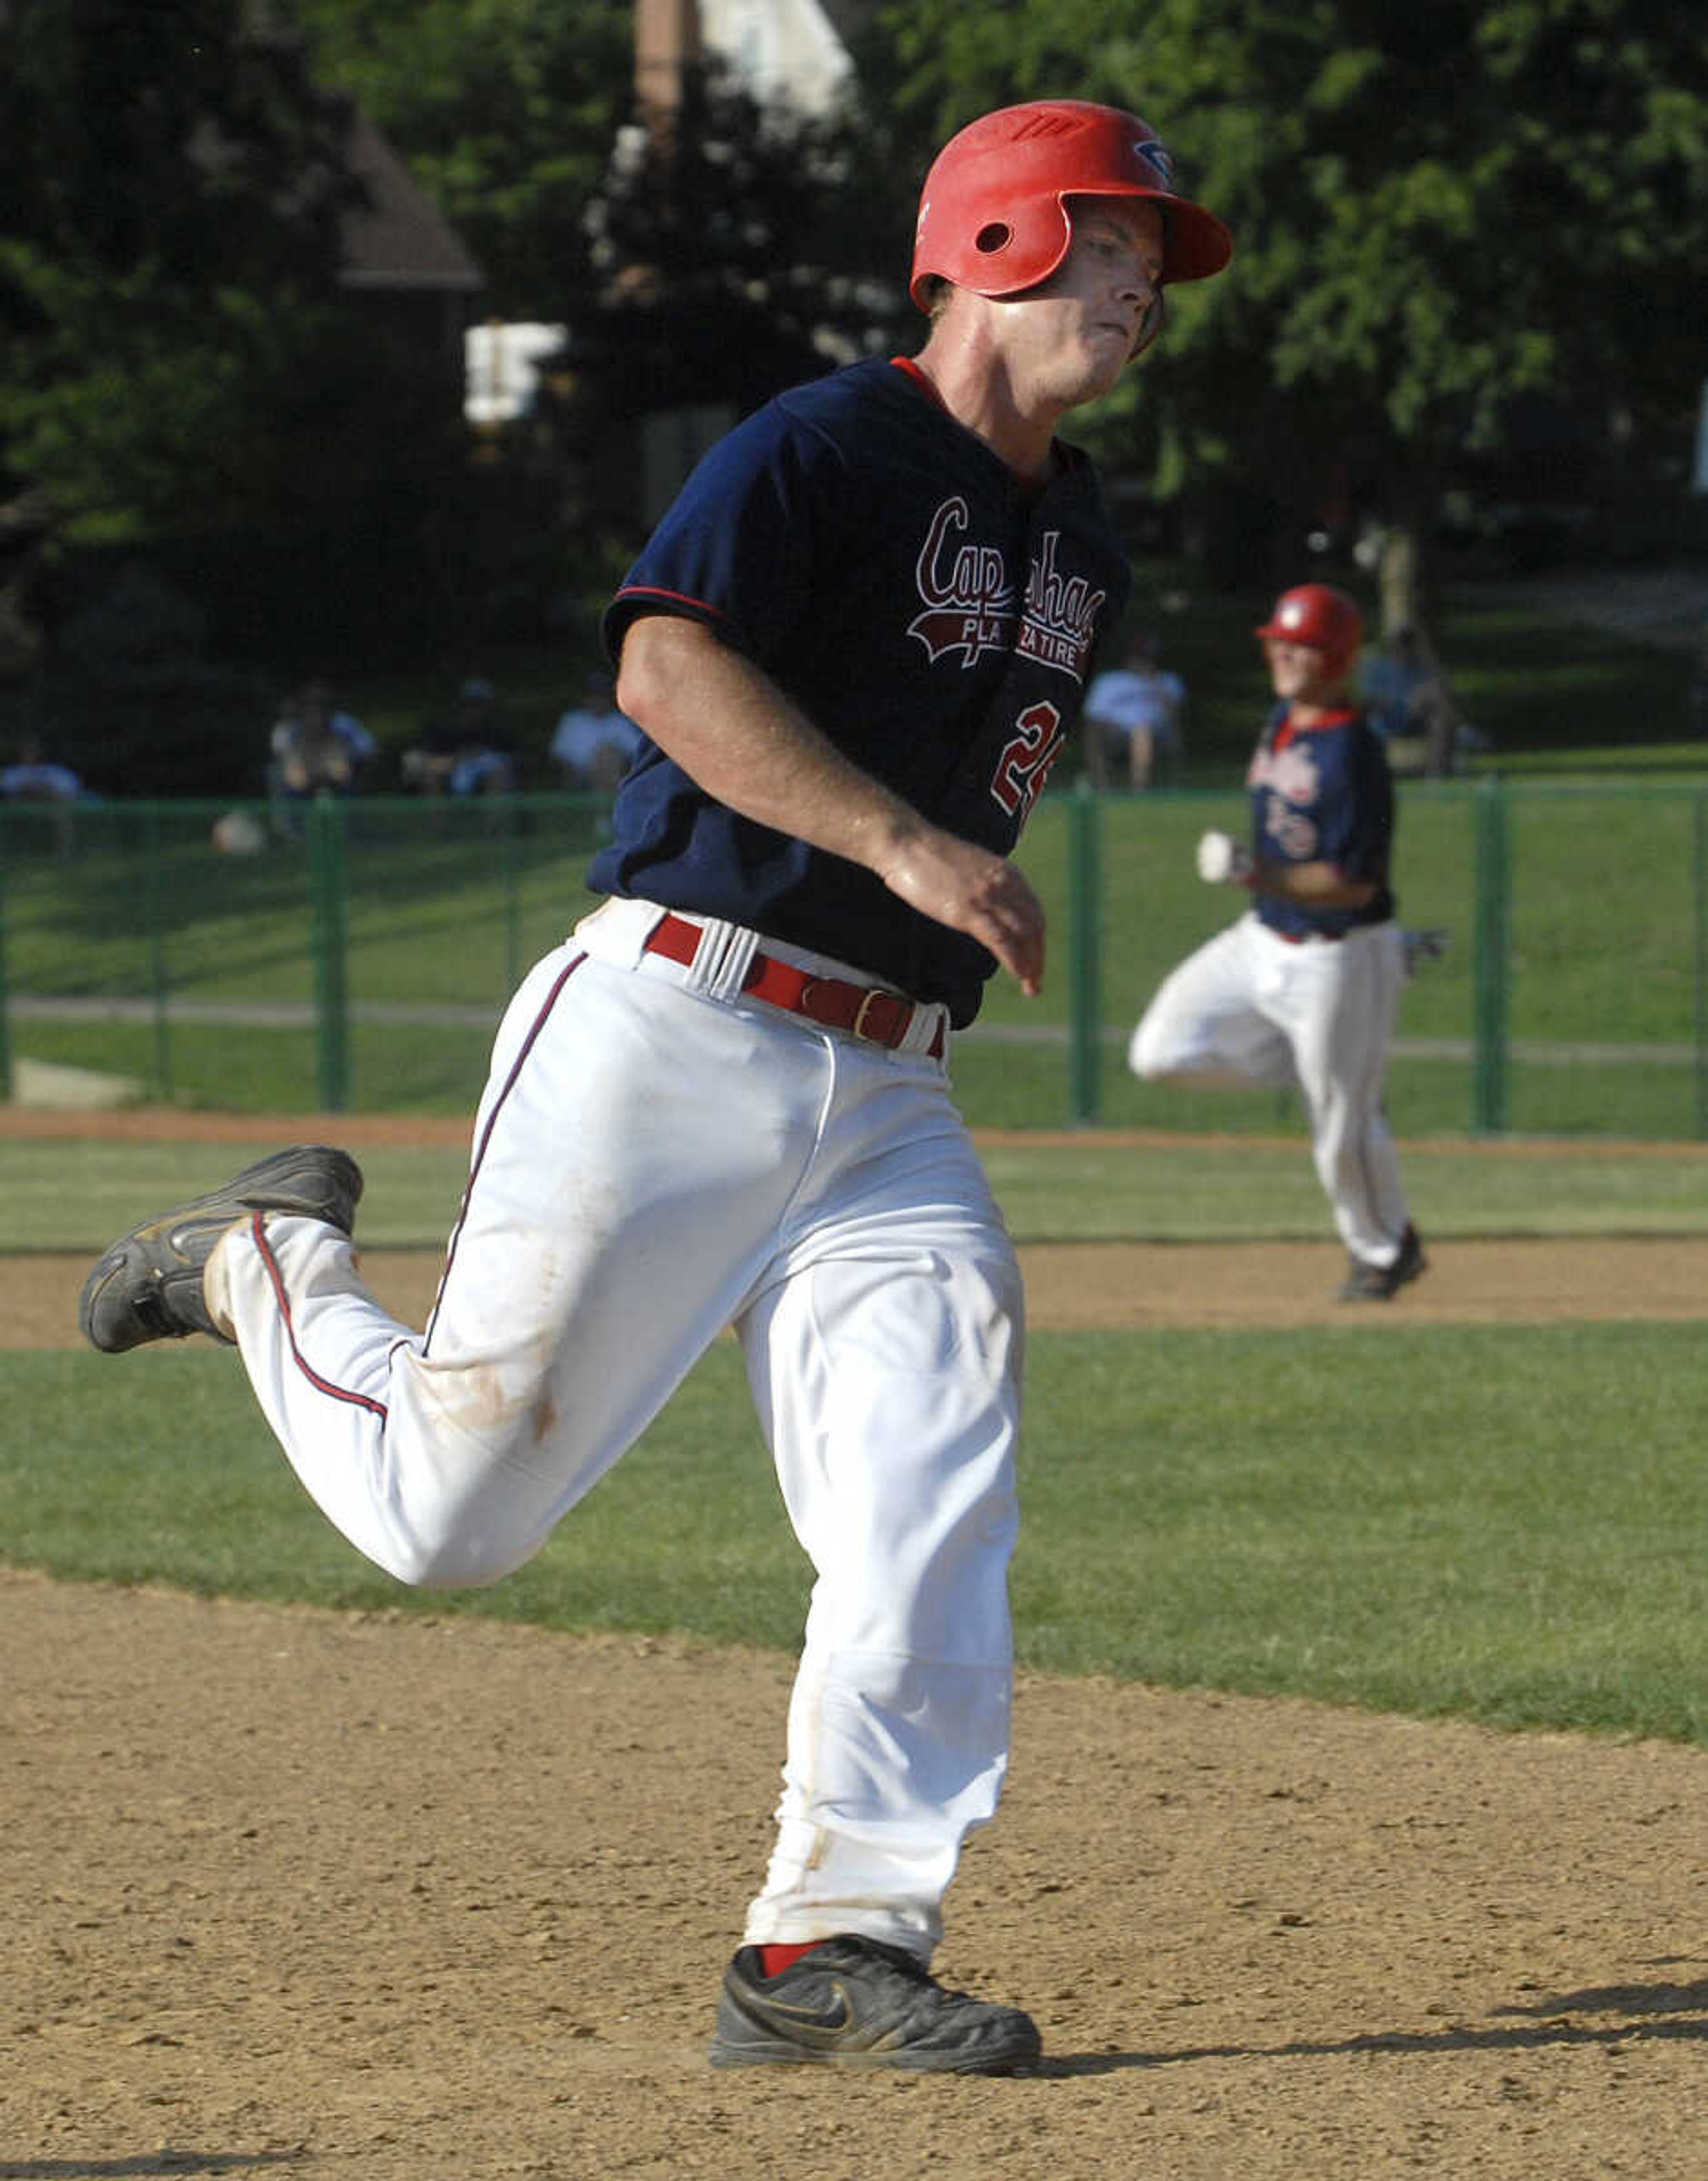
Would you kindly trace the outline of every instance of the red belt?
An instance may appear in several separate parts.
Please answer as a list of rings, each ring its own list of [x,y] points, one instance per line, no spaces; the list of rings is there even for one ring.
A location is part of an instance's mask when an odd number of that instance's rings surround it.
[[[916,1002],[883,989],[818,975],[756,952],[741,981],[743,992],[768,1004],[893,1050],[902,1045],[918,1009]],[[668,913],[647,936],[643,951],[658,953],[685,966],[693,964],[702,934],[699,925]],[[943,1024],[940,1018],[928,1052],[932,1058],[941,1058],[944,1048]]]

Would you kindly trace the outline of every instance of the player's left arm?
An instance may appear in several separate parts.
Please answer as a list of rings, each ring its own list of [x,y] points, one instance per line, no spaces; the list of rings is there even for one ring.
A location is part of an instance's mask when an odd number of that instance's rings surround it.
[[[1299,864],[1280,863],[1264,859],[1254,861],[1250,882],[1254,892],[1269,894],[1304,908],[1315,909],[1362,908],[1380,891],[1376,883],[1349,875],[1336,864],[1320,859]]]

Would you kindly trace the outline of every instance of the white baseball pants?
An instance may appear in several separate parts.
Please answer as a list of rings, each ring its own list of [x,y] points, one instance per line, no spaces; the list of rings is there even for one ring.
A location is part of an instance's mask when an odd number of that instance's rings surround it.
[[[1288,942],[1249,911],[1189,956],[1163,981],[1132,1035],[1128,1057],[1132,1072],[1145,1079],[1220,1085],[1242,1081],[1299,1086],[1309,1115],[1315,1170],[1351,1256],[1379,1267],[1393,1262],[1410,1219],[1396,1149],[1383,1110],[1384,1081],[1404,973],[1402,936],[1393,922],[1353,929],[1338,941]]]
[[[941,1010],[924,1009],[905,1051],[887,1052],[739,996],[752,936],[716,925],[692,969],[642,952],[657,908],[612,903],[529,974],[504,1016],[477,1122],[471,1174],[426,1332],[398,1324],[362,1286],[351,1245],[322,1223],[278,1216],[232,1230],[209,1266],[209,1301],[229,1320],[266,1416],[311,1496],[359,1550],[408,1584],[488,1585],[524,1563],[653,1419],[708,1344],[733,1324],[791,1522],[816,1573],[792,1703],[774,1853],[746,1925],[748,1942],[791,1942],[848,1930],[930,1954],[961,1842],[994,1812],[1007,1759],[1011,1665],[1006,1574],[1015,1538],[1023,1304],[1013,1248],[929,1042]],[[811,968],[813,958],[766,942],[767,951]]]

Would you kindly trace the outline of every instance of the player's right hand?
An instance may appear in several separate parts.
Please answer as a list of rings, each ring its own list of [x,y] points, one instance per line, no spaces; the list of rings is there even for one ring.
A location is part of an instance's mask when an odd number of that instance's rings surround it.
[[[1006,858],[935,828],[920,828],[878,871],[888,888],[918,911],[980,941],[1032,997],[1041,990],[1044,964],[1045,919],[1043,906],[1026,878]]]
[[[1249,852],[1230,835],[1219,830],[1208,830],[1201,836],[1195,853],[1199,877],[1208,883],[1242,885],[1250,883],[1253,865]]]

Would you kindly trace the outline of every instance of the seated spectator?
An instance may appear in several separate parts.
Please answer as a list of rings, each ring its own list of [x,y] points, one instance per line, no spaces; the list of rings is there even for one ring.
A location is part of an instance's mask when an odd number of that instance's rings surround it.
[[[1131,640],[1121,665],[1095,676],[1086,697],[1083,712],[1088,768],[1094,783],[1101,787],[1150,789],[1164,774],[1177,778],[1183,766],[1183,717],[1187,690],[1182,678],[1160,665],[1157,638],[1143,633]]]
[[[424,793],[462,796],[507,792],[517,785],[515,743],[504,724],[491,682],[473,677],[463,683],[457,703],[449,713],[429,726],[416,745],[404,753],[400,765],[405,785]]]
[[[0,770],[0,795],[11,801],[56,805],[52,831],[60,853],[69,853],[72,845],[72,804],[96,799],[89,795],[78,775],[72,769],[47,759],[39,736],[29,732],[19,737],[16,762]]]
[[[1474,739],[1463,726],[1445,681],[1429,647],[1416,629],[1403,625],[1395,628],[1382,650],[1365,655],[1359,668],[1358,693],[1375,732],[1390,746],[1390,760],[1397,771],[1420,770],[1437,778],[1451,774],[1458,748],[1473,746]]]
[[[268,786],[277,793],[298,798],[318,793],[347,794],[359,787],[362,773],[377,750],[375,739],[355,716],[336,706],[328,683],[316,680],[288,701],[272,733]]]
[[[1375,732],[1385,740],[1407,738],[1419,732],[1413,722],[1415,704],[1435,677],[1416,631],[1403,625],[1392,631],[1383,649],[1365,654],[1359,669],[1359,693]]]
[[[47,759],[40,737],[32,733],[20,737],[16,762],[0,770],[0,793],[16,800],[63,802],[76,800],[85,793],[80,776],[68,767]]]
[[[363,785],[379,753],[379,743],[361,721],[339,704],[330,684],[318,678],[306,684],[303,694],[304,704],[325,710],[331,731],[350,750],[355,769],[356,785]]]
[[[580,704],[565,711],[558,721],[548,752],[566,790],[607,792],[614,790],[643,739],[640,728],[615,704],[614,680],[607,672],[594,671],[587,675]]]

